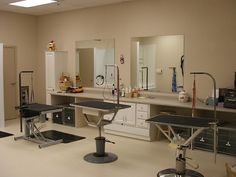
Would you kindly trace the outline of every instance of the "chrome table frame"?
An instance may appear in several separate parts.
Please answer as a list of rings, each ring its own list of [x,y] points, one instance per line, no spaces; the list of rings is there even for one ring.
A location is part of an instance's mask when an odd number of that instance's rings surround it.
[[[47,147],[53,145],[61,143],[63,141],[62,139],[58,140],[52,140],[45,137],[44,136],[41,132],[39,127],[36,126],[36,123],[44,123],[46,120],[46,114],[50,113],[61,112],[62,110],[62,108],[56,107],[49,105],[38,104],[34,103],[35,104],[29,104],[30,105],[28,108],[25,104],[21,109],[20,107],[20,111],[24,111],[24,109],[30,112],[33,112],[32,116],[25,116],[27,117],[21,116],[21,117],[24,121],[24,134],[23,136],[15,137],[14,138],[15,141],[22,139],[26,140],[39,144],[38,147],[41,148]],[[44,108],[42,109],[38,109],[37,111],[37,106],[44,106]],[[31,107],[29,107],[31,106],[33,105],[33,107],[31,111]]]
[[[89,126],[96,127],[99,129],[99,136],[95,138],[96,144],[96,152],[90,153],[84,156],[84,160],[85,160],[91,163],[107,163],[112,162],[118,159],[117,155],[114,154],[109,152],[105,152],[105,142],[114,143],[108,140],[101,136],[101,130],[104,125],[106,125],[111,124],[114,119],[116,116],[118,111],[121,109],[129,108],[131,106],[121,104],[104,102],[100,101],[83,101],[85,102],[75,103],[71,104],[71,106],[77,107],[82,109],[82,113],[84,114],[86,122],[87,122]],[[89,120],[89,115],[95,116],[98,117],[98,121],[96,122]],[[113,113],[113,115],[111,119],[104,119],[104,115],[109,114],[110,114]]]
[[[207,129],[212,128],[214,132],[214,158],[216,162],[216,154],[217,134],[217,123],[212,119],[203,118],[199,117],[184,116],[172,115],[158,115],[154,117],[146,120],[146,122],[153,124],[157,127],[170,142],[173,142],[173,139],[165,132],[161,126],[162,125],[167,125],[174,137],[178,139],[178,137],[174,130],[173,130],[172,126],[187,128],[194,129],[197,131],[193,131],[190,137],[182,144],[180,144],[185,146],[188,145],[203,131]]]

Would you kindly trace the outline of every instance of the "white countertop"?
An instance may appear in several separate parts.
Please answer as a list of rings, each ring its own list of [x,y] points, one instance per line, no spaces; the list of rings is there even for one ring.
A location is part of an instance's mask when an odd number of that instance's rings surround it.
[[[147,97],[134,98],[120,97],[120,101],[129,102],[140,103],[154,105],[168,106],[186,108],[192,108],[192,102],[182,103],[178,101],[178,96],[177,94],[159,93],[147,93],[149,94],[145,96]],[[116,96],[112,96],[109,91],[104,91],[103,89],[99,89],[95,88],[96,89],[90,88],[86,88],[83,93],[66,93],[53,91],[49,92],[48,93],[52,95],[59,96],[64,96],[78,98],[98,99],[107,100],[116,100]],[[198,101],[196,104],[196,109],[207,110],[212,110],[213,112],[213,106],[206,105],[203,103]],[[236,113],[236,109],[225,108],[217,106],[216,110],[218,111]]]

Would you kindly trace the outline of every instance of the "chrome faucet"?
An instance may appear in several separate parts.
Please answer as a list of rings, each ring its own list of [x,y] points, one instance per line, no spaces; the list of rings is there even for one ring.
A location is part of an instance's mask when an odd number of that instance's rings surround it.
[[[117,72],[116,73],[117,80],[116,78],[117,82],[116,84],[117,88],[117,105],[119,105],[120,90],[119,85],[120,87],[119,80],[119,69],[118,65],[114,64],[106,64],[105,67],[105,73],[107,73],[107,69],[108,67],[112,67],[116,68]]]
[[[198,74],[204,74],[209,76],[213,81],[213,90],[214,88],[213,92],[214,96],[213,94],[214,98],[214,117],[215,121],[217,121],[216,118],[216,82],[214,77],[210,74],[206,72],[192,72],[189,74],[195,74],[193,75]]]

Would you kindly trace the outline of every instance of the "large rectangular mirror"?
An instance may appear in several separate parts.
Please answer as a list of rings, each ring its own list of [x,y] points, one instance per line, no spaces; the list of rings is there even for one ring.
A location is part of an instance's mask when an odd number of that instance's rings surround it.
[[[140,37],[131,38],[131,83],[132,87],[142,88],[145,90],[155,91],[162,92],[176,92],[182,88],[183,88],[184,84],[184,35],[170,35],[166,36]]]
[[[95,40],[90,40],[76,41],[76,86],[91,87],[103,87],[105,83],[105,65],[108,64],[113,64],[115,63],[114,52],[114,39],[93,39]],[[106,75],[107,83],[113,83],[114,81],[114,69],[110,68],[109,70],[108,68]]]

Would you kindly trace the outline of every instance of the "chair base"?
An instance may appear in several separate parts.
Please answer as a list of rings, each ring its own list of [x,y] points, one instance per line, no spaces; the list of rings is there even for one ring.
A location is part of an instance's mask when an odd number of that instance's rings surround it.
[[[193,170],[187,169],[186,168],[185,174],[179,175],[176,173],[176,169],[170,168],[168,169],[167,169],[160,171],[157,175],[157,177],[204,177],[203,175]]]
[[[118,156],[112,153],[106,153],[102,156],[100,156],[95,153],[90,153],[84,156],[84,160],[91,163],[96,163],[100,164],[104,163],[108,163],[116,161],[118,158]]]

